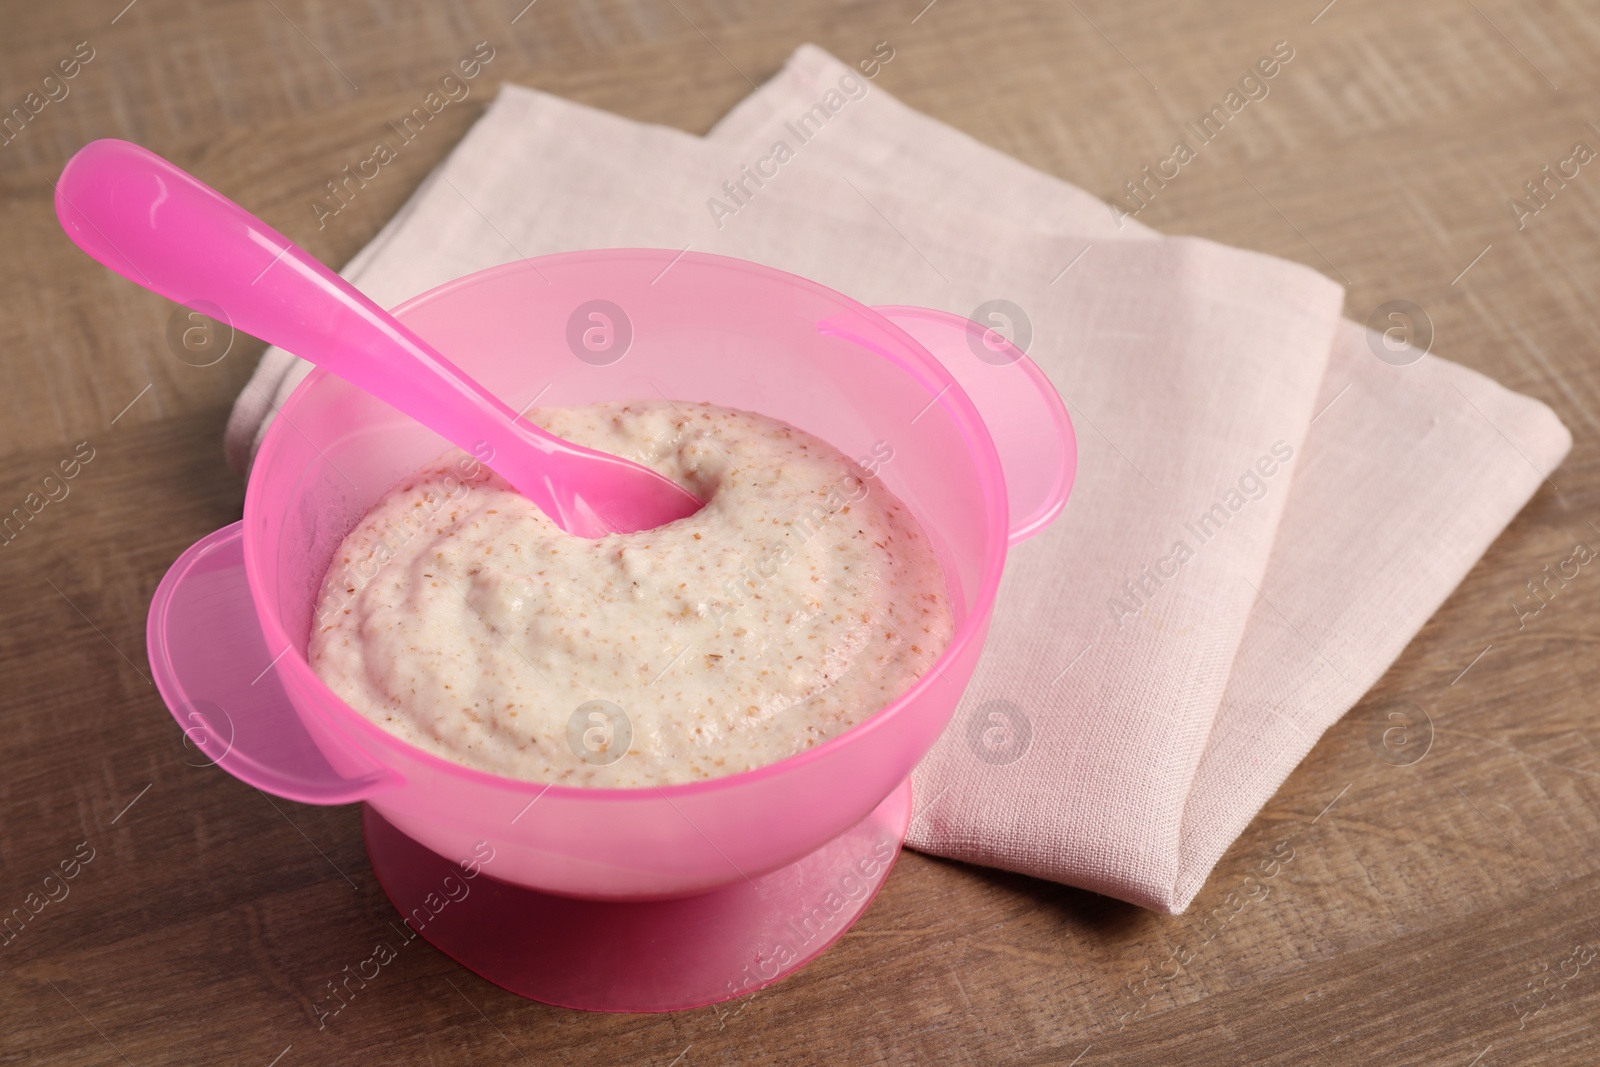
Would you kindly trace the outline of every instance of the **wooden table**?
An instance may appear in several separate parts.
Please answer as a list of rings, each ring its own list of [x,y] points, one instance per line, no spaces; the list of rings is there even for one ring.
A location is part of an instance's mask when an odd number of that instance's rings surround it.
[[[1586,568],[1522,631],[1507,601],[1579,541],[1600,545],[1600,388],[1591,340],[1600,314],[1600,172],[1587,167],[1521,228],[1507,201],[1583,141],[1600,147],[1600,17],[1590,5],[1517,0],[1299,0],[1291,4],[1034,3],[627,0],[336,5],[305,0],[10,4],[0,17],[0,107],[55,93],[0,152],[0,506],[19,504],[82,441],[94,453],[64,499],[51,502],[0,555],[5,737],[0,790],[0,911],[57,893],[0,952],[0,1060],[9,1063],[603,1063],[1430,1064],[1593,1063],[1600,1059],[1600,762],[1591,710],[1600,679],[1593,623],[1600,576]],[[1577,435],[1575,451],[1364,703],[1331,730],[1228,854],[1189,916],[1163,917],[1076,890],[907,853],[861,924],[825,956],[782,984],[728,1005],[663,1016],[592,1016],[519,1000],[418,943],[320,1032],[312,1006],[325,982],[370,953],[394,916],[364,857],[357,808],[272,803],[187,750],[149,682],[142,627],[153,586],[182,547],[239,515],[243,485],[222,463],[220,430],[260,348],[244,346],[207,369],[180,362],[165,341],[171,305],[108,274],[57,233],[50,182],[73,149],[99,135],[138,139],[239,198],[326,261],[342,262],[362,246],[481,112],[486,90],[447,112],[340,216],[319,230],[308,201],[448,64],[485,38],[498,49],[490,80],[510,79],[640,119],[702,132],[806,40],[848,58],[887,38],[898,53],[879,83],[908,102],[1044,169],[1108,196],[1279,39],[1298,53],[1270,95],[1153,202],[1142,221],[1300,260],[1347,282],[1352,316],[1402,297],[1428,309],[1443,353],[1551,403]],[[1295,851],[1270,897],[1241,911],[1174,977],[1160,963],[1281,839]],[[1428,757],[1403,768],[1376,759],[1366,737],[1375,708],[1400,697],[1426,707],[1436,730]],[[73,79],[42,83],[84,41]]]

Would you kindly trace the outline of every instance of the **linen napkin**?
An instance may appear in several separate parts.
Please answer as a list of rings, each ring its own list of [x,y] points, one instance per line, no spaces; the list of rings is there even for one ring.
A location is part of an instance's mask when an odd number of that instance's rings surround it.
[[[653,244],[738,255],[803,274],[870,303],[915,303],[965,313],[998,296],[1028,310],[1032,355],[1062,392],[1077,423],[1081,463],[1072,501],[1056,525],[1012,552],[986,652],[952,727],[917,772],[912,843],[925,850],[1084,886],[1163,911],[1182,910],[1223,851],[1314,741],[1378,676],[1540,482],[1540,473],[1506,447],[1502,432],[1544,470],[1558,462],[1570,440],[1546,408],[1438,359],[1396,368],[1374,359],[1359,328],[1338,321],[1339,288],[1306,268],[1193,239],[1161,239],[1113,216],[1100,202],[917,114],[810,46],[705,139],[639,124],[512,86],[345,274],[381,303],[392,303],[474,269],[566,248]],[[273,349],[240,399],[229,428],[230,457],[245,460],[268,415],[305,373],[298,361]],[[781,128],[820,101],[838,104],[774,180],[727,195]],[[1365,597],[1381,587],[1388,599],[1368,609]]]
[[[1348,319],[1341,324],[1277,539],[1220,707],[1198,764],[1186,776],[1177,763],[1169,788],[1187,792],[1176,853],[1159,857],[1142,903],[1174,912],[1186,908],[1219,858],[1320,736],[1371,687],[1570,448],[1571,437],[1545,405],[1507,391],[1475,372],[1432,356],[1375,358],[1386,343]],[[1160,239],[1155,232],[1077,187],[1040,173],[878,92],[799,163],[853,176],[872,173],[931,211],[961,211],[1094,242],[1113,237]],[[1085,884],[1080,873],[1044,858],[1052,843],[1033,826],[1010,837],[987,832],[1034,789],[1048,788],[1052,769],[1007,789],[1003,780],[963,789],[968,770],[944,743],[920,767],[914,783],[925,796],[949,791],[951,798],[912,828],[911,843],[928,851]],[[784,70],[717,124],[708,139],[753,148],[785,119],[800,113],[850,69],[809,44],[798,49]],[[1126,819],[1145,815],[1114,797],[1101,823],[1107,833],[1127,832]],[[1002,688],[981,670],[967,700],[980,703]]]

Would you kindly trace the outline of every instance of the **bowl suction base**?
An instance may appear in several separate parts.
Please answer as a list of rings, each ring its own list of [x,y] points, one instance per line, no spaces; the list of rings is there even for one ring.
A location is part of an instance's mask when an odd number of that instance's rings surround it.
[[[792,865],[700,895],[663,901],[624,903],[575,899],[547,894],[494,879],[485,872],[464,880],[462,868],[403,834],[368,805],[364,805],[363,828],[371,864],[385,893],[403,916],[426,916],[426,922],[408,921],[414,932],[483,978],[529,999],[565,1007],[596,1011],[649,1012],[697,1008],[752,992],[798,970],[838,939],[866,909],[882,885],[905,837],[910,815],[910,785],[908,780],[852,829]],[[455,876],[450,884],[459,900],[446,897],[446,876]]]

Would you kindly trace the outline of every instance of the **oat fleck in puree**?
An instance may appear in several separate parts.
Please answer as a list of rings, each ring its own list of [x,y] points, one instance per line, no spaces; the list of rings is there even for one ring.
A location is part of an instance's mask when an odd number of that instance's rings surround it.
[[[891,702],[934,664],[954,629],[942,570],[918,522],[875,474],[893,452],[883,441],[861,462],[809,434],[762,415],[703,404],[644,401],[534,411],[527,417],[555,435],[651,466],[708,502],[697,514],[657,529],[585,540],[565,533],[495,474],[457,451],[394,486],[342,543],[325,581],[309,651],[311,666],[331,689],[367,717],[411,744],[468,766],[517,778],[584,786],[637,787],[715,778],[777,761],[844,732]],[[627,758],[582,758],[567,736],[575,708],[607,701],[627,717]]]

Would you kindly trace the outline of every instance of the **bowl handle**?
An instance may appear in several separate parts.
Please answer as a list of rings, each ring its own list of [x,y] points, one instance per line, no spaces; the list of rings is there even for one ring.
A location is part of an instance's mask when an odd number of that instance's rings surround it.
[[[939,361],[974,404],[990,432],[1005,476],[1010,518],[1008,543],[1015,545],[1048,526],[1064,507],[1074,481],[1077,453],[1074,430],[1065,405],[1057,389],[1035,363],[992,328],[952,313],[920,307],[880,306],[873,309],[911,336]]]
[[[234,523],[199,540],[180,556],[157,587],[148,616],[147,645],[153,677],[168,708],[183,729],[188,762],[199,767],[212,762],[238,779],[283,798],[314,804],[339,804],[362,799],[404,785],[404,778],[326,735],[314,740],[278,678],[275,659],[261,631],[243,564],[242,523]]]

